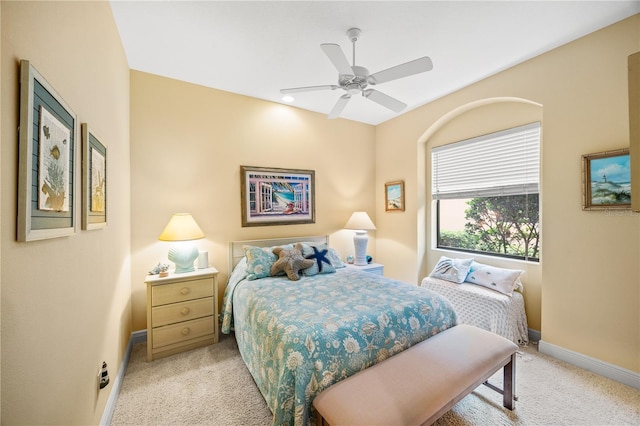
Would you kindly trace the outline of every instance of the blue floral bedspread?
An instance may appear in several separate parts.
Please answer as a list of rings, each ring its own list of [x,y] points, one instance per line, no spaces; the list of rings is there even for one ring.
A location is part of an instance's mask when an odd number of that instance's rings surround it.
[[[273,425],[308,425],[310,420],[312,402],[315,396],[332,384],[408,348],[412,345],[455,325],[457,320],[455,312],[447,300],[424,288],[368,273],[344,268],[335,273],[304,277],[299,281],[290,281],[285,277],[272,277],[249,281],[240,274],[232,274],[223,301],[223,333],[229,333],[233,322],[237,342],[243,358],[274,416]]]

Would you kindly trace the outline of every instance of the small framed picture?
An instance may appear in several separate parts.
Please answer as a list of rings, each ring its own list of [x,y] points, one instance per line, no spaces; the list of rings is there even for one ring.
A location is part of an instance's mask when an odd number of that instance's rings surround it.
[[[82,145],[82,229],[89,230],[102,228],[106,226],[107,192],[107,152],[106,148],[95,135],[85,122],[81,124]]]
[[[582,156],[583,194],[583,210],[631,209],[630,157],[629,149],[617,150],[585,155]]]
[[[405,211],[404,186],[404,181],[394,181],[385,183],[385,211]]]

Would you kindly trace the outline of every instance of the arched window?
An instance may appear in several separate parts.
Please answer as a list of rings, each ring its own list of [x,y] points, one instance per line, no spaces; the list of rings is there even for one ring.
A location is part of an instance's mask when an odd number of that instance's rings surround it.
[[[522,126],[438,147],[432,148],[432,196],[437,202],[437,247],[538,261],[540,244],[539,209],[540,129],[540,122]]]

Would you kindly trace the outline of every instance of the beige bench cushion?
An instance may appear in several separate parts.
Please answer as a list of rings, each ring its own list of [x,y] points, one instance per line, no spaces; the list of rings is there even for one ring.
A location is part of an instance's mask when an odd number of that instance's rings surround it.
[[[517,350],[517,346],[505,338],[470,325],[458,325],[434,336],[392,357],[330,387],[315,398],[313,404],[316,409],[331,426],[348,425],[406,425],[429,424],[438,418],[456,402],[461,399],[508,362]]]

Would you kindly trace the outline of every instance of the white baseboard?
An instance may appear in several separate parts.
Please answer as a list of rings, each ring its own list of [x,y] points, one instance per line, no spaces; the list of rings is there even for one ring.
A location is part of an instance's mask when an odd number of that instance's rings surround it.
[[[539,352],[550,356],[576,366],[603,376],[635,388],[640,390],[640,374],[602,361],[540,340],[538,348]]]
[[[112,383],[113,383],[107,403],[100,422],[100,426],[110,426],[115,408],[124,378],[130,357],[133,345],[137,343],[146,342],[147,330],[139,330],[132,333],[125,352],[122,363],[115,378]]]

